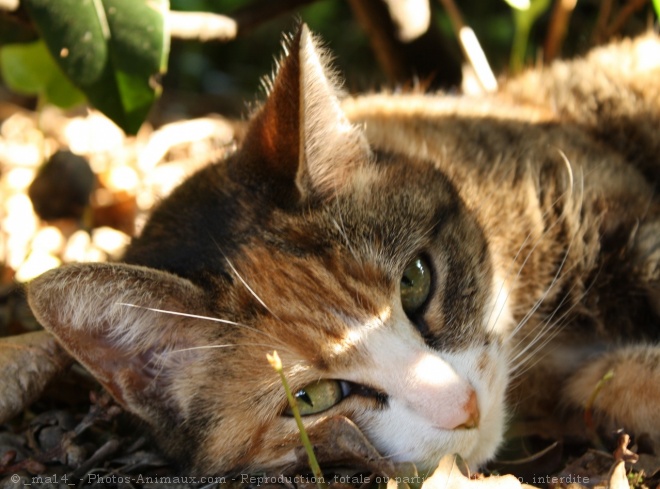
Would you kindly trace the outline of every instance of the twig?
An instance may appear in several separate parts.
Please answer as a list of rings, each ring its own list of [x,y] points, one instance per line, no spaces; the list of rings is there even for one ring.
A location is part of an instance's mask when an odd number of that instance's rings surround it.
[[[647,0],[629,0],[627,4],[619,11],[619,13],[607,30],[605,34],[607,39],[618,33],[625,23],[632,14],[643,7],[648,3]]]
[[[167,17],[171,36],[177,38],[182,39],[197,40],[203,42],[211,40],[216,40],[224,42],[235,39],[238,29],[236,21],[229,17],[217,14],[202,12],[190,12],[170,11]]]
[[[18,9],[20,5],[20,0],[0,0],[0,10],[2,10],[12,12]]]
[[[601,44],[605,36],[605,33],[612,9],[613,0],[602,0],[595,25],[591,38],[592,45],[597,45]]]
[[[544,62],[549,63],[559,55],[566,33],[569,21],[572,13],[576,6],[577,0],[556,0],[553,10],[544,48]]]
[[[349,0],[353,14],[366,33],[378,62],[389,79],[396,82],[401,82],[410,76],[405,61],[401,55],[395,38],[392,34],[390,27],[394,28],[392,19],[388,17],[388,13],[384,3],[379,1]]]
[[[402,41],[396,23],[391,14],[386,3],[382,0],[348,0],[355,19],[364,31],[382,71],[387,77],[392,85],[404,87],[414,85],[421,89],[429,88],[434,89],[455,87],[460,85],[462,76],[460,56],[448,44],[448,40],[433,22],[429,23],[427,31],[414,40]]]
[[[498,86],[497,81],[488,62],[484,52],[473,30],[464,23],[459,10],[453,0],[439,0],[447,12],[456,35],[467,59],[473,68],[479,82],[486,92],[492,92],[496,91]]]
[[[428,30],[431,16],[429,0],[410,0],[406,1],[392,0],[384,0],[387,5],[390,15],[396,27],[398,39],[403,42],[409,42],[424,34]]]
[[[253,2],[245,7],[236,10],[230,15],[236,22],[238,26],[238,36],[243,35],[269,20],[292,11],[304,5],[315,2],[316,0],[263,0],[260,2]]]

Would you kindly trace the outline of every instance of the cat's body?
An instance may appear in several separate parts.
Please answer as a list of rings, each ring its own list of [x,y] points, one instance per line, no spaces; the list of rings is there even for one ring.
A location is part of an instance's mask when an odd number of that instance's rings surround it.
[[[290,384],[321,411],[306,416],[312,439],[319,446],[336,435],[332,415],[349,417],[384,456],[430,468],[446,453],[459,453],[475,467],[494,456],[508,413],[505,400],[510,374],[514,377],[514,403],[524,416],[542,415],[558,403],[578,409],[612,365],[619,372],[594,400],[596,419],[660,436],[660,420],[655,414],[660,398],[660,269],[660,207],[654,188],[660,181],[660,42],[653,36],[594,54],[591,61],[557,65],[535,81],[535,73],[511,82],[496,96],[479,99],[414,95],[372,95],[338,102],[309,33],[304,27],[291,42],[266,103],[253,118],[241,149],[227,160],[199,171],[163,202],[125,256],[126,265],[79,265],[50,272],[29,286],[30,302],[37,316],[125,407],[147,422],[167,453],[201,474],[284,468],[300,462],[299,437],[278,378],[266,361],[266,352],[279,351]],[[615,76],[617,68],[597,58],[616,51],[637,66]],[[631,388],[632,403],[619,402],[625,388]],[[595,83],[570,78],[589,71]],[[650,46],[652,58],[640,57]]]

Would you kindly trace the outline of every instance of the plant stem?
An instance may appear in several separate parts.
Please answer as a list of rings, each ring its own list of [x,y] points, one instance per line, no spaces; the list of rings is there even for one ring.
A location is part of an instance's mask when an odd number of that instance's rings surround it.
[[[267,358],[272,367],[279,375],[300,434],[301,440],[306,451],[310,467],[315,478],[319,489],[325,489],[327,485],[324,480],[323,474],[314,453],[313,448],[303,424],[296,400],[292,393],[287,380],[283,372],[282,365],[280,358],[276,351],[271,354],[267,354]]]

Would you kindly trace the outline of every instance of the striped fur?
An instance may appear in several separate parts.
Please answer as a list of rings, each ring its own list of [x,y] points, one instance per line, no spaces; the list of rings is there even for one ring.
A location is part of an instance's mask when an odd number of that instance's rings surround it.
[[[494,456],[512,409],[524,417],[546,416],[558,403],[579,410],[605,372],[614,367],[618,380],[604,387],[593,405],[599,421],[660,437],[660,418],[649,415],[660,399],[659,203],[654,189],[660,182],[660,40],[652,35],[596,51],[585,60],[559,63],[508,82],[499,94],[476,99],[420,94],[376,94],[342,100],[313,37],[304,26],[290,42],[266,101],[253,117],[242,147],[234,155],[194,175],[157,208],[141,236],[135,239],[121,264],[74,265],[49,272],[29,285],[29,302],[40,321],[126,408],[148,423],[165,452],[190,470],[205,474],[294,468],[300,462],[298,434],[279,382],[266,360],[266,352],[278,350],[290,383],[297,390],[320,379],[337,379],[353,385],[354,393],[324,412],[305,418],[318,448],[337,437],[334,426],[356,426],[383,456],[430,470],[445,453],[459,453],[475,468]],[[403,312],[399,286],[404,269],[417,256],[426,258],[434,272],[429,301],[413,317]],[[630,72],[612,70],[612,58],[628,60]],[[644,401],[620,404],[626,388]],[[336,423],[339,416],[355,423]]]

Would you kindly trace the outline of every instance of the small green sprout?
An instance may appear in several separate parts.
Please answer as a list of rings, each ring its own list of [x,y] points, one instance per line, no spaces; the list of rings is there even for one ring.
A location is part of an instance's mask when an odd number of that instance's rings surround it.
[[[297,402],[292,393],[287,380],[283,372],[281,359],[276,351],[266,355],[269,362],[272,367],[279,375],[287,397],[291,410],[296,421],[302,442],[308,456],[309,464],[313,474],[317,481],[317,488],[324,489],[328,486],[324,482],[323,474],[314,453],[313,448],[305,429],[298,407]]]

